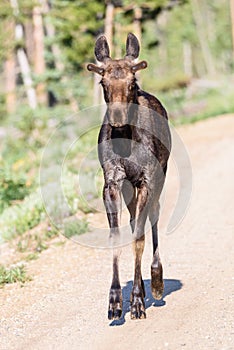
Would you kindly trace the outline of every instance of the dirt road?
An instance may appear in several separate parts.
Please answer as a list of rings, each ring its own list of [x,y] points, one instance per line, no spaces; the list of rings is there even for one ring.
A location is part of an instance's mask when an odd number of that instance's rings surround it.
[[[148,234],[143,260],[143,276],[146,287],[147,320],[130,321],[128,308],[133,272],[133,262],[131,245],[124,248],[121,258],[121,277],[124,299],[124,311],[122,320],[111,322],[107,320],[108,291],[111,278],[111,251],[86,248],[69,241],[64,246],[54,246],[42,253],[39,259],[30,263],[28,269],[34,279],[23,287],[9,285],[0,291],[0,350],[29,350],[122,349],[177,349],[232,350],[234,341],[232,324],[233,318],[233,305],[232,301],[234,276],[233,271],[234,191],[234,114],[212,119],[189,126],[183,127],[178,130],[189,152],[193,171],[193,193],[191,203],[186,216],[181,225],[170,235],[160,234],[160,250],[164,267],[165,291],[163,300],[155,302],[150,294],[150,284],[151,240]],[[174,175],[172,168],[168,174],[169,189],[172,194],[175,190],[173,184]],[[91,219],[98,221],[98,216]],[[164,210],[162,221],[166,215]]]

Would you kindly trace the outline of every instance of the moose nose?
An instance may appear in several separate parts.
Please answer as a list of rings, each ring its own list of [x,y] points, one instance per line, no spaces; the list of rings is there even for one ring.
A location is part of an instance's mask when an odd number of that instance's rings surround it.
[[[127,124],[127,111],[125,107],[118,103],[111,105],[109,111],[109,120],[111,125],[115,127],[120,127]]]

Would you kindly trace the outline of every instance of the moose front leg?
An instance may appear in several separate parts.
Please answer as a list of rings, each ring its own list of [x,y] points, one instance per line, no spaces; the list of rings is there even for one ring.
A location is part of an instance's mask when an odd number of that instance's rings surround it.
[[[133,248],[135,256],[135,267],[133,288],[132,290],[130,302],[131,302],[131,319],[139,319],[146,318],[145,307],[144,301],[145,293],[144,283],[142,278],[141,267],[141,262],[144,249],[145,241],[145,235],[144,231],[147,215],[147,211],[149,199],[149,193],[148,188],[144,185],[138,190],[136,206],[135,223],[134,233],[133,234],[135,239],[133,243]]]
[[[119,242],[120,236],[119,228],[120,224],[121,208],[121,199],[120,188],[119,184],[112,182],[104,185],[103,197],[109,223],[110,229],[110,238],[114,246],[117,246]],[[113,275],[109,295],[108,319],[120,319],[122,312],[122,294],[119,277],[119,259],[121,251],[119,248],[114,248],[113,253]]]

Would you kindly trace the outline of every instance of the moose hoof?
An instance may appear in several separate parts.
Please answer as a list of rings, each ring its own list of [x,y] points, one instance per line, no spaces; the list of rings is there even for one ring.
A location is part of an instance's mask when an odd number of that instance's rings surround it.
[[[121,289],[111,289],[110,291],[109,298],[108,320],[116,319],[115,320],[121,319],[120,318],[122,314],[122,294]]]
[[[162,299],[164,290],[164,285],[162,275],[162,269],[151,269],[151,289],[153,297],[157,300],[158,300]]]
[[[144,319],[146,318],[146,314],[145,309],[144,300],[143,296],[136,295],[132,294],[131,309],[130,315],[131,319]]]
[[[164,290],[163,283],[162,285],[154,288],[155,287],[151,287],[153,297],[155,298],[153,299],[160,300],[161,300],[163,296],[163,292]]]

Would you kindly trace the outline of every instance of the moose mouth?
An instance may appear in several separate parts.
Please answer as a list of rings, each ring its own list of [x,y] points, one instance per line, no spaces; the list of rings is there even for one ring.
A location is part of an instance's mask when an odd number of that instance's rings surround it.
[[[119,122],[114,122],[116,123],[110,123],[111,127],[117,129],[121,132],[121,130],[125,128],[127,124],[123,124]]]
[[[137,105],[136,105],[132,103],[116,103],[111,105],[110,105],[108,109],[108,121],[111,126],[117,128],[123,128],[127,125],[132,123],[131,122],[135,115],[137,111]]]
[[[120,128],[125,126],[128,122],[128,113],[126,108],[118,107],[112,108],[114,107],[110,108],[109,109],[109,121],[111,126],[113,127]]]

